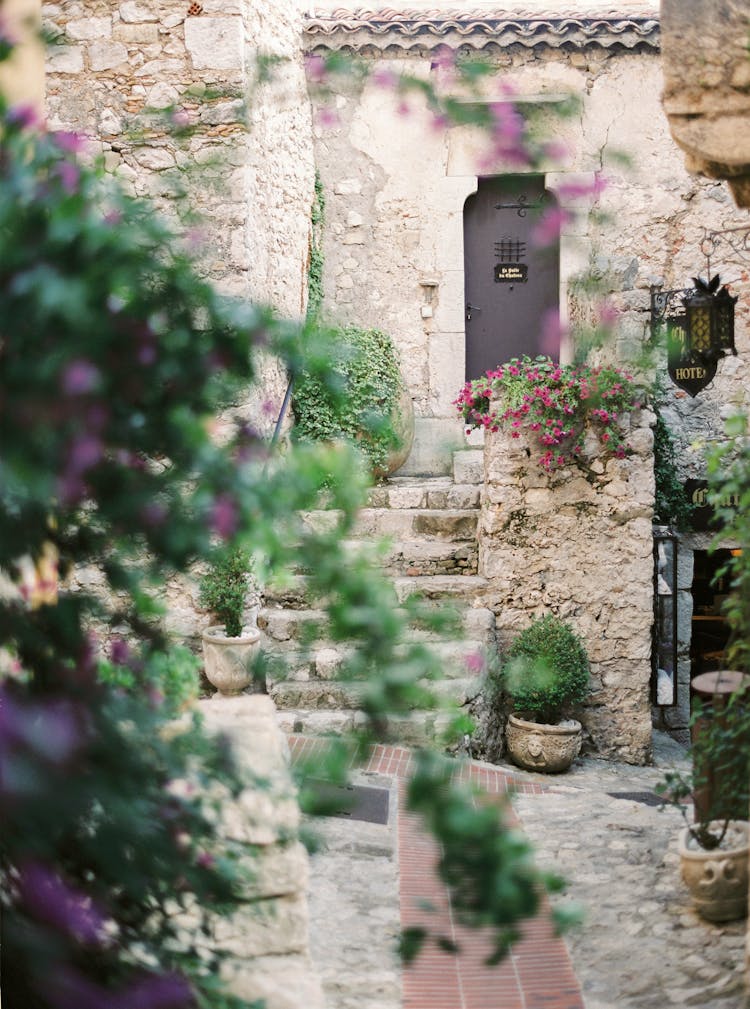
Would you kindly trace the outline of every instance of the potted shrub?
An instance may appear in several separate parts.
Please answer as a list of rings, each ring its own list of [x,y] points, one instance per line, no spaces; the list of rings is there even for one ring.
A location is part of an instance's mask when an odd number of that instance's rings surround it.
[[[750,787],[748,764],[748,746],[750,742],[750,692],[747,688],[722,699],[715,697],[716,711],[706,711],[698,699],[692,717],[692,772],[670,771],[657,787],[667,803],[678,808],[686,823],[678,838],[681,876],[687,887],[695,910],[708,921],[727,921],[745,917],[748,905],[748,869],[750,825],[747,821]],[[694,798],[694,804],[687,803],[690,796]]]
[[[236,695],[249,687],[254,683],[253,663],[259,648],[260,633],[257,627],[244,627],[244,616],[250,585],[251,562],[247,554],[238,547],[228,547],[216,554],[200,582],[200,605],[211,613],[219,623],[210,626],[202,632],[205,675],[220,695]]]
[[[557,773],[567,770],[580,751],[582,738],[581,722],[569,717],[583,702],[588,692],[589,664],[584,646],[570,626],[552,614],[536,619],[515,640],[508,653],[502,669],[503,690],[510,699],[513,710],[506,727],[506,743],[510,757],[517,765],[528,770]]]

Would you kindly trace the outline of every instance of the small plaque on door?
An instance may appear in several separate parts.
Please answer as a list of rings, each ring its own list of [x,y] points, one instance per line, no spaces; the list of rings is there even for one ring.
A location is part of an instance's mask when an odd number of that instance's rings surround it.
[[[494,268],[495,276],[494,278],[496,283],[526,283],[528,278],[528,268],[527,264],[515,263],[497,263]]]

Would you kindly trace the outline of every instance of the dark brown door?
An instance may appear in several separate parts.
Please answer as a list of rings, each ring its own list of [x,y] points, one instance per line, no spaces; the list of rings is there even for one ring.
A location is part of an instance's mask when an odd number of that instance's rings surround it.
[[[532,237],[544,212],[555,207],[554,197],[545,191],[543,176],[488,177],[479,180],[478,191],[467,199],[464,209],[464,234],[466,379],[474,379],[514,357],[543,354],[559,360],[559,327],[555,324],[559,316],[559,240],[542,248]]]

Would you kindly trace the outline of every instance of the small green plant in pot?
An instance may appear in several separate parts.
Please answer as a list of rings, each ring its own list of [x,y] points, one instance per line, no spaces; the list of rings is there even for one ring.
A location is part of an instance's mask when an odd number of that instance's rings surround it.
[[[200,606],[211,612],[218,622],[202,632],[205,676],[220,695],[229,696],[243,692],[254,683],[253,665],[259,648],[260,634],[257,627],[243,627],[244,612],[251,586],[251,560],[243,550],[233,545],[217,551],[200,583]]]
[[[708,921],[726,921],[745,917],[748,904],[748,857],[750,825],[747,821],[750,798],[750,768],[748,764],[750,749],[750,687],[733,691],[728,698],[717,696],[716,703],[705,708],[697,698],[691,719],[692,749],[692,771],[671,770],[656,787],[666,804],[676,807],[682,815],[685,825],[678,839],[681,876],[687,887],[695,910]],[[708,675],[729,678],[739,674],[719,671]]]
[[[581,723],[570,716],[578,710],[587,696],[590,672],[588,658],[582,642],[569,625],[552,614],[536,619],[516,638],[508,652],[502,670],[503,689],[513,708],[506,727],[506,742],[511,759],[524,769],[557,773],[567,770],[580,751],[582,736]]]

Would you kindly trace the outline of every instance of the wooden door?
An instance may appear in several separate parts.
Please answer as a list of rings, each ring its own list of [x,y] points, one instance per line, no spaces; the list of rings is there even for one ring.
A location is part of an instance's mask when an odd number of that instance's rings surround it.
[[[474,379],[512,358],[543,353],[559,360],[559,335],[552,347],[548,344],[550,328],[556,333],[559,327],[549,327],[550,315],[559,315],[559,239],[551,246],[541,247],[532,240],[544,211],[555,208],[554,196],[545,191],[543,177],[527,175],[484,178],[479,180],[477,192],[468,198],[464,207],[464,265],[466,360],[466,379]]]

